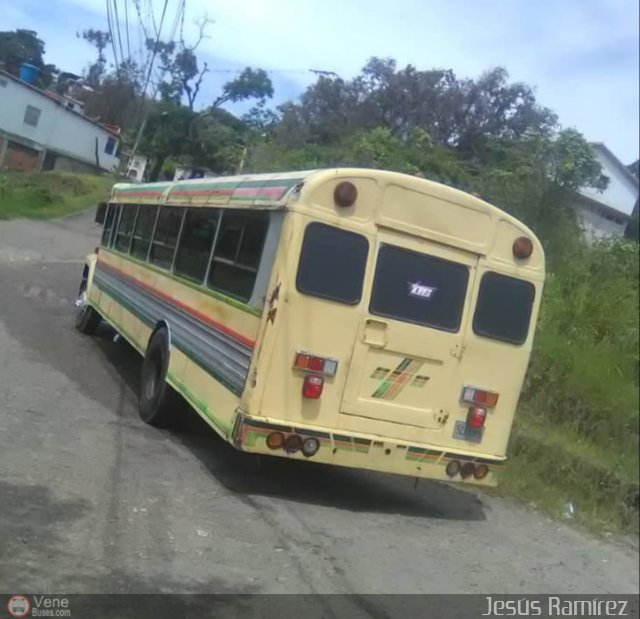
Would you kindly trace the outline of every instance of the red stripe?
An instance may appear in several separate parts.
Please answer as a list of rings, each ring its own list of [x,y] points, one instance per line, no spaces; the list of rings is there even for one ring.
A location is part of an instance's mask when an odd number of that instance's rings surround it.
[[[214,320],[205,314],[188,306],[174,298],[125,273],[119,269],[102,261],[98,260],[100,264],[148,291],[158,297],[168,302],[203,322],[213,327],[217,330],[252,349],[255,347],[255,340],[250,339],[222,324]]]
[[[193,190],[185,190],[187,189],[180,190],[176,189],[171,192],[170,196],[228,196],[233,194],[234,189],[215,189]]]
[[[162,194],[162,192],[156,191],[124,191],[120,192],[116,192],[116,197],[123,197],[140,196],[145,197],[158,196]]]

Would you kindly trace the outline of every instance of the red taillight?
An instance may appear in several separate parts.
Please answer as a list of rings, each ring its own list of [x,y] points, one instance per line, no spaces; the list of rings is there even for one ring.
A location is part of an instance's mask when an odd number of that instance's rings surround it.
[[[324,381],[323,377],[315,375],[308,375],[304,377],[303,388],[303,397],[310,399],[317,399],[321,396],[323,389]]]
[[[467,425],[473,428],[482,428],[485,424],[487,413],[487,409],[480,407],[471,407],[469,411],[467,418]]]
[[[302,353],[298,353],[294,363],[294,367],[298,369],[308,369],[311,359],[310,355]]]
[[[482,390],[472,387],[465,386],[463,389],[461,400],[466,403],[473,404],[481,404],[490,407],[495,407],[498,401],[499,394]]]
[[[297,352],[293,364],[294,369],[308,371],[317,372],[329,377],[335,376],[337,372],[338,362],[336,359],[328,357],[323,357],[305,352]]]

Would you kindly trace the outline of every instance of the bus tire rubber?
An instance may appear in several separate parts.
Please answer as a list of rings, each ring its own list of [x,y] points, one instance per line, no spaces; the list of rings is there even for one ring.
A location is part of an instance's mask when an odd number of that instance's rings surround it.
[[[169,363],[169,348],[167,330],[161,329],[154,333],[148,345],[141,371],[139,401],[139,414],[144,422],[155,427],[166,427],[174,425],[175,414],[179,407],[179,395],[165,382]]]
[[[76,313],[75,324],[76,329],[82,333],[88,335],[93,335],[97,330],[102,319],[99,313],[91,306],[86,303],[86,291],[84,287],[81,290],[79,299],[76,303],[78,309]]]

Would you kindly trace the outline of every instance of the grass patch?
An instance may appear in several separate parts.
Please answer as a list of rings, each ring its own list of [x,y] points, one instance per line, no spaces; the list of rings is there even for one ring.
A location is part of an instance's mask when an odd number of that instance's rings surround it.
[[[110,189],[116,181],[115,177],[106,175],[79,174],[66,172],[23,173],[15,172],[0,172],[0,220],[18,218],[47,219],[64,216],[86,208],[108,197]]]
[[[514,496],[534,504],[543,511],[554,517],[562,517],[565,504],[570,501],[576,510],[572,521],[594,532],[638,533],[638,471],[639,461],[637,449],[626,449],[620,444],[596,442],[584,435],[575,433],[571,428],[532,415],[525,409],[517,416],[510,443],[508,463],[500,478],[500,493]]]

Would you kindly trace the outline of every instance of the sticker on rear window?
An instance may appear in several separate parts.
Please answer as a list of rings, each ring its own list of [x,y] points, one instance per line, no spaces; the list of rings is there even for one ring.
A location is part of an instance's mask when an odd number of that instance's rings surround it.
[[[435,287],[426,286],[420,282],[408,282],[409,290],[410,295],[418,298],[427,299],[431,299],[437,290]]]

